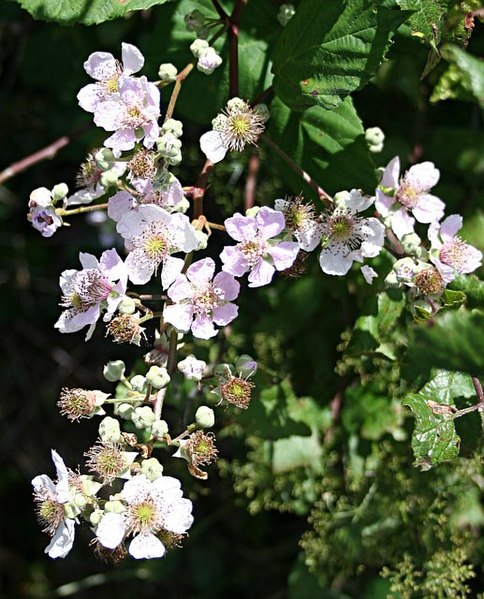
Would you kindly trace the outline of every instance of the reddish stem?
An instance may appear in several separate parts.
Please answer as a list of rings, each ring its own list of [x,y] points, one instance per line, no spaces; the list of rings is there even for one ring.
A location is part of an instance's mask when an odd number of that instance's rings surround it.
[[[208,181],[209,174],[213,167],[213,163],[209,160],[207,160],[204,165],[201,171],[198,179],[193,189],[192,194],[192,198],[194,202],[194,209],[193,218],[196,219],[203,215],[203,199],[205,194]]]
[[[260,161],[257,150],[254,149],[249,162],[248,170],[248,174],[245,187],[244,202],[244,209],[247,210],[253,207],[255,202],[255,194],[257,183],[257,176],[259,169],[260,165]]]
[[[237,0],[233,11],[230,17],[230,25],[228,30],[229,46],[229,93],[230,97],[239,97],[238,57],[238,44],[239,28],[242,12],[249,0]]]

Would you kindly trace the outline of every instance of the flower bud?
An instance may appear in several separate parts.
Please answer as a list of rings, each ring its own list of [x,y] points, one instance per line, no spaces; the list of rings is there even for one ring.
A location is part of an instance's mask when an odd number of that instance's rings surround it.
[[[103,510],[99,509],[95,509],[91,514],[90,513],[89,520],[92,526],[96,527],[99,523],[101,520],[104,514]]]
[[[215,69],[219,67],[222,63],[222,59],[215,49],[210,47],[200,53],[198,59],[197,65],[197,69],[204,74],[209,75],[213,73]]]
[[[162,124],[161,130],[162,134],[166,133],[170,133],[176,137],[181,137],[183,133],[183,125],[181,121],[171,118]]]
[[[254,112],[258,114],[262,118],[264,123],[268,121],[270,117],[270,112],[266,104],[262,103],[260,103],[253,107]]]
[[[155,439],[161,439],[165,436],[164,435],[168,433],[168,425],[165,420],[156,420],[152,425],[151,429],[151,433]]]
[[[166,387],[169,383],[171,379],[166,369],[155,365],[151,367],[146,375],[146,380],[153,388],[158,390]]]
[[[282,4],[279,9],[278,16],[277,14],[277,19],[281,26],[285,27],[294,15],[296,11],[294,5],[290,4]]]
[[[198,229],[195,232],[196,236],[198,240],[198,244],[195,251],[200,251],[206,249],[208,244],[208,234],[207,234],[202,231]]]
[[[122,404],[118,404],[115,408],[115,413],[122,418],[127,420],[130,419],[132,414],[134,410],[134,406],[132,404],[126,403],[120,403]]]
[[[260,210],[260,208],[259,206],[255,206],[251,208],[250,208],[245,211],[245,215],[248,216],[252,217],[256,217],[256,216]]]
[[[122,314],[133,314],[136,310],[136,303],[134,299],[128,296],[125,296],[120,302],[117,307],[118,312]]]
[[[110,382],[115,382],[121,380],[124,376],[124,374],[126,367],[122,360],[109,361],[104,367],[103,372],[104,378]]]
[[[166,132],[157,141],[157,146],[158,150],[163,157],[167,158],[171,158],[177,156],[181,148],[182,144],[181,140],[170,132]]]
[[[197,32],[205,26],[206,17],[197,9],[185,15],[184,19],[185,23],[186,29],[191,32]]]
[[[109,187],[114,186],[117,184],[119,177],[119,173],[115,170],[117,169],[111,169],[104,171],[101,176],[101,184],[105,187]]]
[[[190,203],[188,199],[184,197],[172,208],[172,212],[175,212],[186,213],[190,207]]]
[[[239,357],[235,363],[235,369],[238,374],[243,377],[247,377],[256,372],[257,368],[257,363],[250,355],[244,354]]]
[[[403,236],[401,240],[401,244],[403,249],[406,254],[411,255],[416,255],[421,243],[420,237],[415,233],[410,233]]]
[[[134,391],[139,392],[137,393],[142,393],[146,392],[147,388],[146,378],[142,375],[139,374],[134,376],[130,379],[130,383]]]
[[[145,475],[149,480],[153,481],[157,479],[161,476],[163,471],[163,467],[160,463],[156,458],[150,458],[142,461],[141,466],[141,473]]]
[[[52,190],[51,195],[54,202],[60,201],[62,200],[68,195],[69,191],[68,187],[65,183],[61,183],[56,185],[55,185]]]
[[[119,421],[116,419],[108,416],[104,418],[101,422],[99,426],[99,435],[103,443],[116,443],[120,441],[121,437],[121,433]]]
[[[214,374],[216,377],[229,378],[233,376],[231,364],[223,363],[218,365],[214,368]]]
[[[215,421],[215,417],[214,412],[210,407],[206,406],[200,406],[197,410],[195,416],[195,420],[198,425],[203,428],[210,428],[214,426]]]
[[[134,409],[132,416],[131,414],[131,419],[134,424],[136,428],[141,429],[146,428],[150,428],[156,418],[154,413],[152,409],[148,406],[143,406]]]
[[[119,514],[124,512],[125,510],[123,503],[120,501],[115,499],[111,499],[105,503],[104,509],[107,512]]]
[[[190,49],[194,57],[198,59],[202,52],[209,48],[209,43],[205,40],[200,39],[196,39],[190,46]]]
[[[381,151],[385,137],[383,131],[378,127],[372,127],[365,130],[365,139],[367,143],[370,148],[370,151],[377,152]],[[381,149],[376,150],[372,150],[371,147],[378,147]]]
[[[164,63],[159,66],[158,75],[161,81],[165,83],[169,83],[176,80],[177,72],[177,68],[173,64],[169,63]]]

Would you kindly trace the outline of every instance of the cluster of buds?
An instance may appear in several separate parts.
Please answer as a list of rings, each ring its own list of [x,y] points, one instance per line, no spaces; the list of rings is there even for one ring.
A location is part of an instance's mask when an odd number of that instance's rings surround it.
[[[215,69],[219,67],[222,63],[222,59],[218,52],[212,47],[209,44],[205,39],[197,39],[191,44],[190,49],[192,53],[197,60],[197,69],[204,74],[209,75],[213,73]]]

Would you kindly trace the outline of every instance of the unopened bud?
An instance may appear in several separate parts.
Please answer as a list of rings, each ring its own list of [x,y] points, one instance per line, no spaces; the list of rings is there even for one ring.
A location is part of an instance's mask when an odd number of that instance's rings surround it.
[[[182,136],[183,132],[183,123],[178,120],[171,118],[164,122],[161,128],[161,134],[170,133],[178,138]]]
[[[115,170],[117,169],[109,169],[102,173],[101,178],[101,184],[105,187],[109,187],[114,186],[117,184],[119,177],[119,173]]]
[[[270,117],[270,113],[269,109],[266,104],[262,103],[260,103],[253,107],[254,112],[258,114],[262,118],[264,123],[268,121]]]
[[[121,433],[119,421],[117,419],[110,417],[105,417],[101,422],[99,426],[99,435],[103,443],[116,443],[120,441],[121,437]]]
[[[215,417],[214,412],[210,407],[206,406],[200,406],[197,410],[195,416],[195,420],[198,425],[203,428],[210,428],[214,426],[215,421]]]
[[[115,382],[120,380],[123,378],[126,367],[122,360],[109,361],[104,367],[103,372],[104,378],[110,382]]]
[[[142,375],[139,374],[134,376],[129,380],[134,391],[141,393],[146,392],[147,388],[146,378]]]
[[[190,49],[194,57],[198,59],[202,52],[209,48],[209,43],[205,40],[201,39],[197,39],[190,45]]]
[[[148,406],[142,406],[135,409],[132,415],[131,414],[131,419],[136,428],[141,429],[146,428],[150,428],[156,418],[154,413],[152,409]]]
[[[69,191],[68,187],[65,183],[61,183],[56,185],[55,185],[52,190],[51,195],[54,202],[60,201],[62,200],[68,195]]]
[[[151,433],[155,439],[161,439],[165,436],[164,435],[168,433],[168,425],[165,420],[156,420],[152,425],[151,429]]]
[[[122,502],[114,499],[115,500],[110,500],[106,502],[104,508],[106,512],[114,513],[119,514],[123,513],[125,510],[124,506]]]
[[[127,420],[130,419],[134,409],[133,405],[128,403],[119,403],[115,408],[115,413],[121,417],[122,418]]]
[[[296,11],[294,5],[290,4],[281,4],[277,17],[278,21],[282,27],[285,27],[294,15]]]
[[[256,372],[257,368],[257,363],[250,355],[244,354],[239,357],[235,363],[235,370],[240,376],[247,377],[252,374]]]
[[[171,380],[166,368],[155,365],[151,367],[146,375],[146,380],[153,388],[158,390],[163,388],[167,386]]]
[[[207,234],[202,231],[198,229],[197,229],[195,233],[198,240],[198,244],[196,248],[196,251],[200,251],[206,249],[208,244],[208,234]]]
[[[184,19],[186,28],[189,32],[197,32],[205,26],[206,17],[197,9],[185,15]]]
[[[197,69],[204,74],[209,75],[213,73],[215,69],[219,67],[222,63],[222,59],[215,49],[210,47],[200,53],[198,57],[197,65]]]
[[[233,377],[231,365],[226,363],[224,363],[217,365],[214,369],[214,374],[216,377],[223,378],[230,378],[232,375]]]
[[[149,480],[153,481],[157,479],[161,476],[163,471],[163,467],[160,463],[156,458],[150,458],[142,461],[141,466],[141,473],[145,475]]]
[[[372,127],[365,130],[365,139],[369,148],[370,152],[377,153],[381,151],[383,147],[385,136],[382,130],[378,127]]]
[[[161,81],[167,83],[172,82],[176,80],[177,72],[177,68],[173,64],[169,63],[164,63],[159,66],[158,75]]]
[[[133,314],[136,310],[136,303],[134,299],[128,296],[125,296],[120,302],[117,307],[118,312],[122,314]]]

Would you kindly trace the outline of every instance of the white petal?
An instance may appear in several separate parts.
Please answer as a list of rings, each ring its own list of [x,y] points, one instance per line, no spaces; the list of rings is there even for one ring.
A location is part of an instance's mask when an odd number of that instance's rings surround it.
[[[139,534],[130,542],[129,551],[130,555],[136,559],[148,559],[164,557],[165,552],[165,548],[161,541],[153,534]]]
[[[395,189],[398,185],[398,181],[400,170],[400,161],[398,156],[393,158],[387,166],[384,171],[380,184],[381,187]]]
[[[177,258],[169,256],[165,261],[162,268],[161,275],[161,280],[163,289],[167,289],[176,279],[180,274],[184,266],[184,262],[181,258]]]
[[[374,257],[379,254],[384,243],[385,227],[377,218],[367,218],[365,224],[365,232],[368,234],[361,246],[361,252],[363,257]]]
[[[200,143],[201,150],[212,163],[217,163],[224,159],[227,152],[227,149],[224,144],[220,133],[216,131],[209,131],[201,136]]]
[[[412,166],[404,176],[404,181],[412,187],[426,192],[438,183],[440,177],[440,173],[439,171],[432,162],[428,161]]]
[[[121,46],[122,48],[122,61],[124,69],[124,74],[127,75],[138,72],[142,68],[144,64],[144,58],[142,54],[137,47],[131,44],[125,43],[123,42]]]
[[[53,559],[66,557],[73,545],[75,533],[75,522],[71,519],[66,519],[57,529],[48,546],[46,547],[45,552]]]
[[[104,514],[96,530],[97,539],[103,546],[109,549],[115,549],[122,541],[126,532],[125,519],[122,514],[108,512]]]
[[[346,202],[346,205],[348,209],[355,213],[361,212],[363,211],[373,204],[375,198],[362,195],[361,191],[356,189],[352,189]]]
[[[378,275],[374,269],[367,265],[363,265],[361,268],[361,271],[366,282],[371,285],[374,277],[375,278],[379,276]]]
[[[331,244],[321,252],[319,260],[321,268],[326,274],[341,276],[346,274],[349,270],[353,262],[353,257],[350,255],[344,255],[343,251],[335,251],[334,244]]]
[[[69,495],[68,480],[68,472],[64,462],[60,455],[54,450],[51,450],[52,459],[56,468],[57,475],[58,481],[56,485],[57,498],[60,503],[66,503],[70,499]]]

